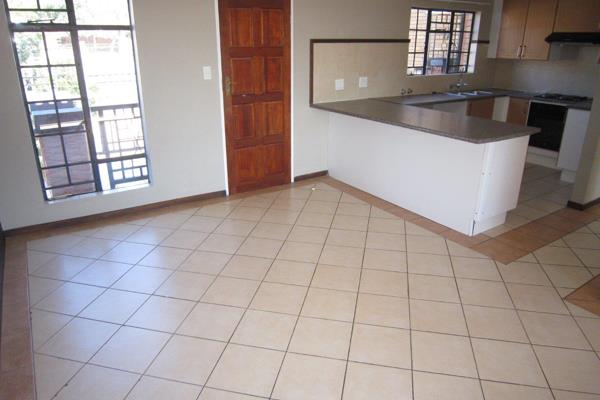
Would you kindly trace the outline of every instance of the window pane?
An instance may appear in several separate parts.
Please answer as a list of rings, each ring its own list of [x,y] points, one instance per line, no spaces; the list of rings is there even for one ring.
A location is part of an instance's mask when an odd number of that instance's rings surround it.
[[[64,99],[77,98],[81,97],[79,87],[77,76],[77,72],[75,67],[53,67],[51,68],[56,100],[57,99]]]
[[[69,183],[67,172],[67,168],[63,167],[56,168],[46,169],[42,171],[44,182],[46,188],[50,188],[59,186],[68,185]]]
[[[57,102],[61,127],[61,132],[77,132],[85,130],[84,117],[82,103],[80,100],[75,100],[71,101],[63,101]]]
[[[78,183],[89,182],[94,180],[91,164],[82,164],[71,166],[69,167],[69,171],[71,178],[72,183]]]
[[[75,163],[87,161],[90,161],[88,144],[87,137],[85,133],[77,133],[75,134],[69,134],[63,136],[64,145],[67,156],[67,161],[70,163]]]
[[[39,0],[40,6],[40,8],[45,9],[66,9],[66,7],[65,0]]]
[[[411,12],[409,27],[409,29],[417,29],[418,16],[419,10],[417,9],[412,9]]]
[[[14,40],[19,60],[20,66],[35,65],[47,65],[46,53],[44,46],[42,33],[30,32],[20,33],[18,32],[14,34]]]
[[[7,2],[9,9],[22,9],[37,8],[37,1],[35,0],[8,0]]]
[[[71,40],[71,36],[69,32],[46,32],[45,35],[48,54],[50,63],[54,65],[69,64],[75,64]]]
[[[59,129],[58,119],[54,102],[37,102],[29,104],[29,112],[32,124],[34,135],[38,135],[58,133]]]
[[[74,0],[76,21],[78,25],[130,25],[128,4],[127,0]]]
[[[90,106],[101,106],[119,104],[129,104],[138,103],[138,98],[133,49],[130,31],[80,31],[79,39]]]
[[[50,76],[47,68],[22,68],[23,85],[26,95],[27,101],[34,102],[48,100],[52,100],[53,98],[50,80]]]
[[[140,116],[138,107],[125,105],[92,109],[92,119],[94,126],[94,134],[96,150],[98,159],[111,158],[127,156],[145,153],[145,149]]]
[[[12,23],[68,23],[68,17],[66,12],[52,11],[10,11],[10,19]]]
[[[43,167],[49,167],[63,165],[65,164],[65,162],[62,143],[59,135],[52,136],[40,137],[36,138],[40,158],[40,162]]]

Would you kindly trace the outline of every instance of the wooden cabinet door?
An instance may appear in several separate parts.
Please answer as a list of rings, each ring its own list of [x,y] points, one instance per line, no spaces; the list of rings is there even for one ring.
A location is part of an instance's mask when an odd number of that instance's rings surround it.
[[[536,60],[547,60],[549,55],[550,46],[544,39],[553,32],[554,24],[556,13],[557,0],[530,0],[529,5],[521,55],[521,59]]]
[[[488,119],[492,119],[493,115],[495,99],[493,98],[489,98],[487,99],[481,99],[469,101],[469,107],[468,105],[467,115],[475,117],[485,118]]]
[[[504,0],[498,43],[497,58],[515,59],[519,58],[524,35],[528,9],[528,0]]]
[[[221,48],[224,94],[225,123],[229,187],[231,194],[290,182],[290,19],[290,0],[219,0]]]
[[[529,99],[510,98],[509,103],[506,122],[521,125],[527,125],[528,114],[529,110]]]
[[[555,32],[594,32],[600,30],[600,0],[559,0],[558,5],[556,21],[554,29]]]

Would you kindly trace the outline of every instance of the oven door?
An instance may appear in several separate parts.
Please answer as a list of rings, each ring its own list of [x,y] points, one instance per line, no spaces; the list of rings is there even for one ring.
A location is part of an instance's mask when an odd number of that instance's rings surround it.
[[[568,110],[566,106],[532,101],[530,107],[527,125],[537,127],[541,129],[540,133],[535,134],[530,137],[529,145],[535,147],[558,152],[560,149],[564,127]]]

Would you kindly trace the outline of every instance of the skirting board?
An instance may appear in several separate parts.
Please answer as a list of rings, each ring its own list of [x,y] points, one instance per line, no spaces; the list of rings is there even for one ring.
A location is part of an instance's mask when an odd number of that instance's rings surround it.
[[[328,170],[322,170],[324,171],[319,171],[312,173],[302,175],[294,177],[294,182],[297,182],[305,180],[319,177],[328,175]]]
[[[600,204],[600,198],[599,198],[590,202],[583,204],[571,201],[568,201],[567,206],[567,207],[575,209],[581,211],[583,211],[587,209],[597,205]]]
[[[12,229],[5,231],[3,235],[10,236],[35,232],[41,230],[55,228],[62,228],[88,222],[96,221],[102,219],[127,215],[147,211],[198,201],[206,200],[226,196],[226,191],[220,191],[203,194],[153,203],[140,206],[101,213],[41,224]]]

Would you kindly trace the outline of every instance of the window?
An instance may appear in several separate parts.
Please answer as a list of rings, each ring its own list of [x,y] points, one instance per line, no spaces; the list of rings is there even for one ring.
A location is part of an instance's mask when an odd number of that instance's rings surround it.
[[[464,73],[468,71],[469,61],[471,53],[472,35],[474,19],[474,12],[426,9],[420,8],[412,8],[410,21],[409,36],[410,42],[409,46],[407,70],[407,75],[433,75],[459,73]]]
[[[133,35],[128,0],[5,0],[14,49],[44,196],[48,200],[148,183],[149,179],[135,62]]]

